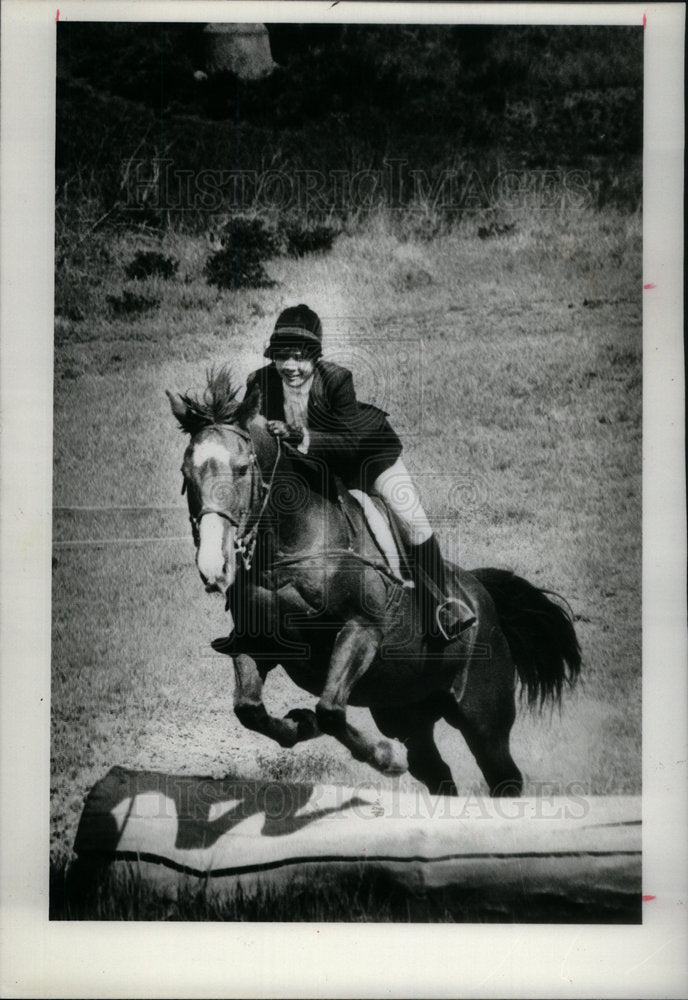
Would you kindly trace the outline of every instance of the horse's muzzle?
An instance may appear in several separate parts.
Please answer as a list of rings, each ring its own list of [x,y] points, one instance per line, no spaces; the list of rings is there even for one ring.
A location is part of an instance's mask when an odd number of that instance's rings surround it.
[[[207,592],[225,594],[232,585],[235,577],[235,547],[234,543],[235,527],[218,514],[208,513],[201,520],[199,526],[199,543],[196,560],[198,570]]]

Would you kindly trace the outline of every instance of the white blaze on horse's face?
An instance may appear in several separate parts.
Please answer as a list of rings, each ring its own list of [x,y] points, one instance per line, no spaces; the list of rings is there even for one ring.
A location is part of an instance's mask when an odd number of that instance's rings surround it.
[[[227,519],[216,513],[207,513],[202,518],[199,527],[199,545],[196,557],[197,567],[207,591],[218,591],[224,594],[233,585],[236,569],[234,541],[235,537],[235,529]]]
[[[189,493],[190,514],[197,519],[198,539],[196,558],[197,567],[207,590],[225,594],[234,582],[236,568],[236,528],[233,522],[240,522],[241,512],[248,507],[247,479],[248,460],[239,436],[214,429],[192,443],[185,456],[184,473]]]
[[[229,466],[230,462],[230,456],[229,452],[222,442],[215,438],[211,438],[202,441],[195,446],[193,450],[192,460],[195,468],[199,471],[211,458],[219,465]]]

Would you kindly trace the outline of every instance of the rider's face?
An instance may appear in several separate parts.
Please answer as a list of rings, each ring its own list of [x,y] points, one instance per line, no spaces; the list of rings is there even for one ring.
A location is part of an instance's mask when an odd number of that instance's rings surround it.
[[[286,384],[292,387],[299,387],[307,381],[313,373],[314,363],[312,359],[304,357],[301,350],[296,348],[288,351],[284,350],[282,356],[273,355],[275,365],[280,376]]]

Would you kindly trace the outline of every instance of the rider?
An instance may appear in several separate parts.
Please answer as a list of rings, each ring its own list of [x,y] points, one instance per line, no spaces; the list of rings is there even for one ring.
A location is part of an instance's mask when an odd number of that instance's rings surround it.
[[[331,472],[341,477],[347,485],[380,495],[395,513],[411,558],[411,568],[425,631],[433,639],[450,641],[475,621],[456,598],[448,597],[444,563],[437,539],[429,523],[414,485],[401,457],[402,445],[381,409],[357,401],[351,371],[322,358],[322,326],[318,315],[303,303],[281,311],[264,354],[271,362],[248,376],[247,391],[258,381],[262,393],[261,412],[266,419],[270,434],[294,447],[295,451],[324,462]]]

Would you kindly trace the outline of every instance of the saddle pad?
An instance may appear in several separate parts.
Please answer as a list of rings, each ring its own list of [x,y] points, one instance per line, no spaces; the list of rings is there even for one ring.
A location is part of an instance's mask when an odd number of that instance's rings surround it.
[[[361,507],[367,525],[390,570],[399,578],[408,581],[411,586],[402,557],[388,521],[372,498],[361,490],[351,488],[348,492]]]

